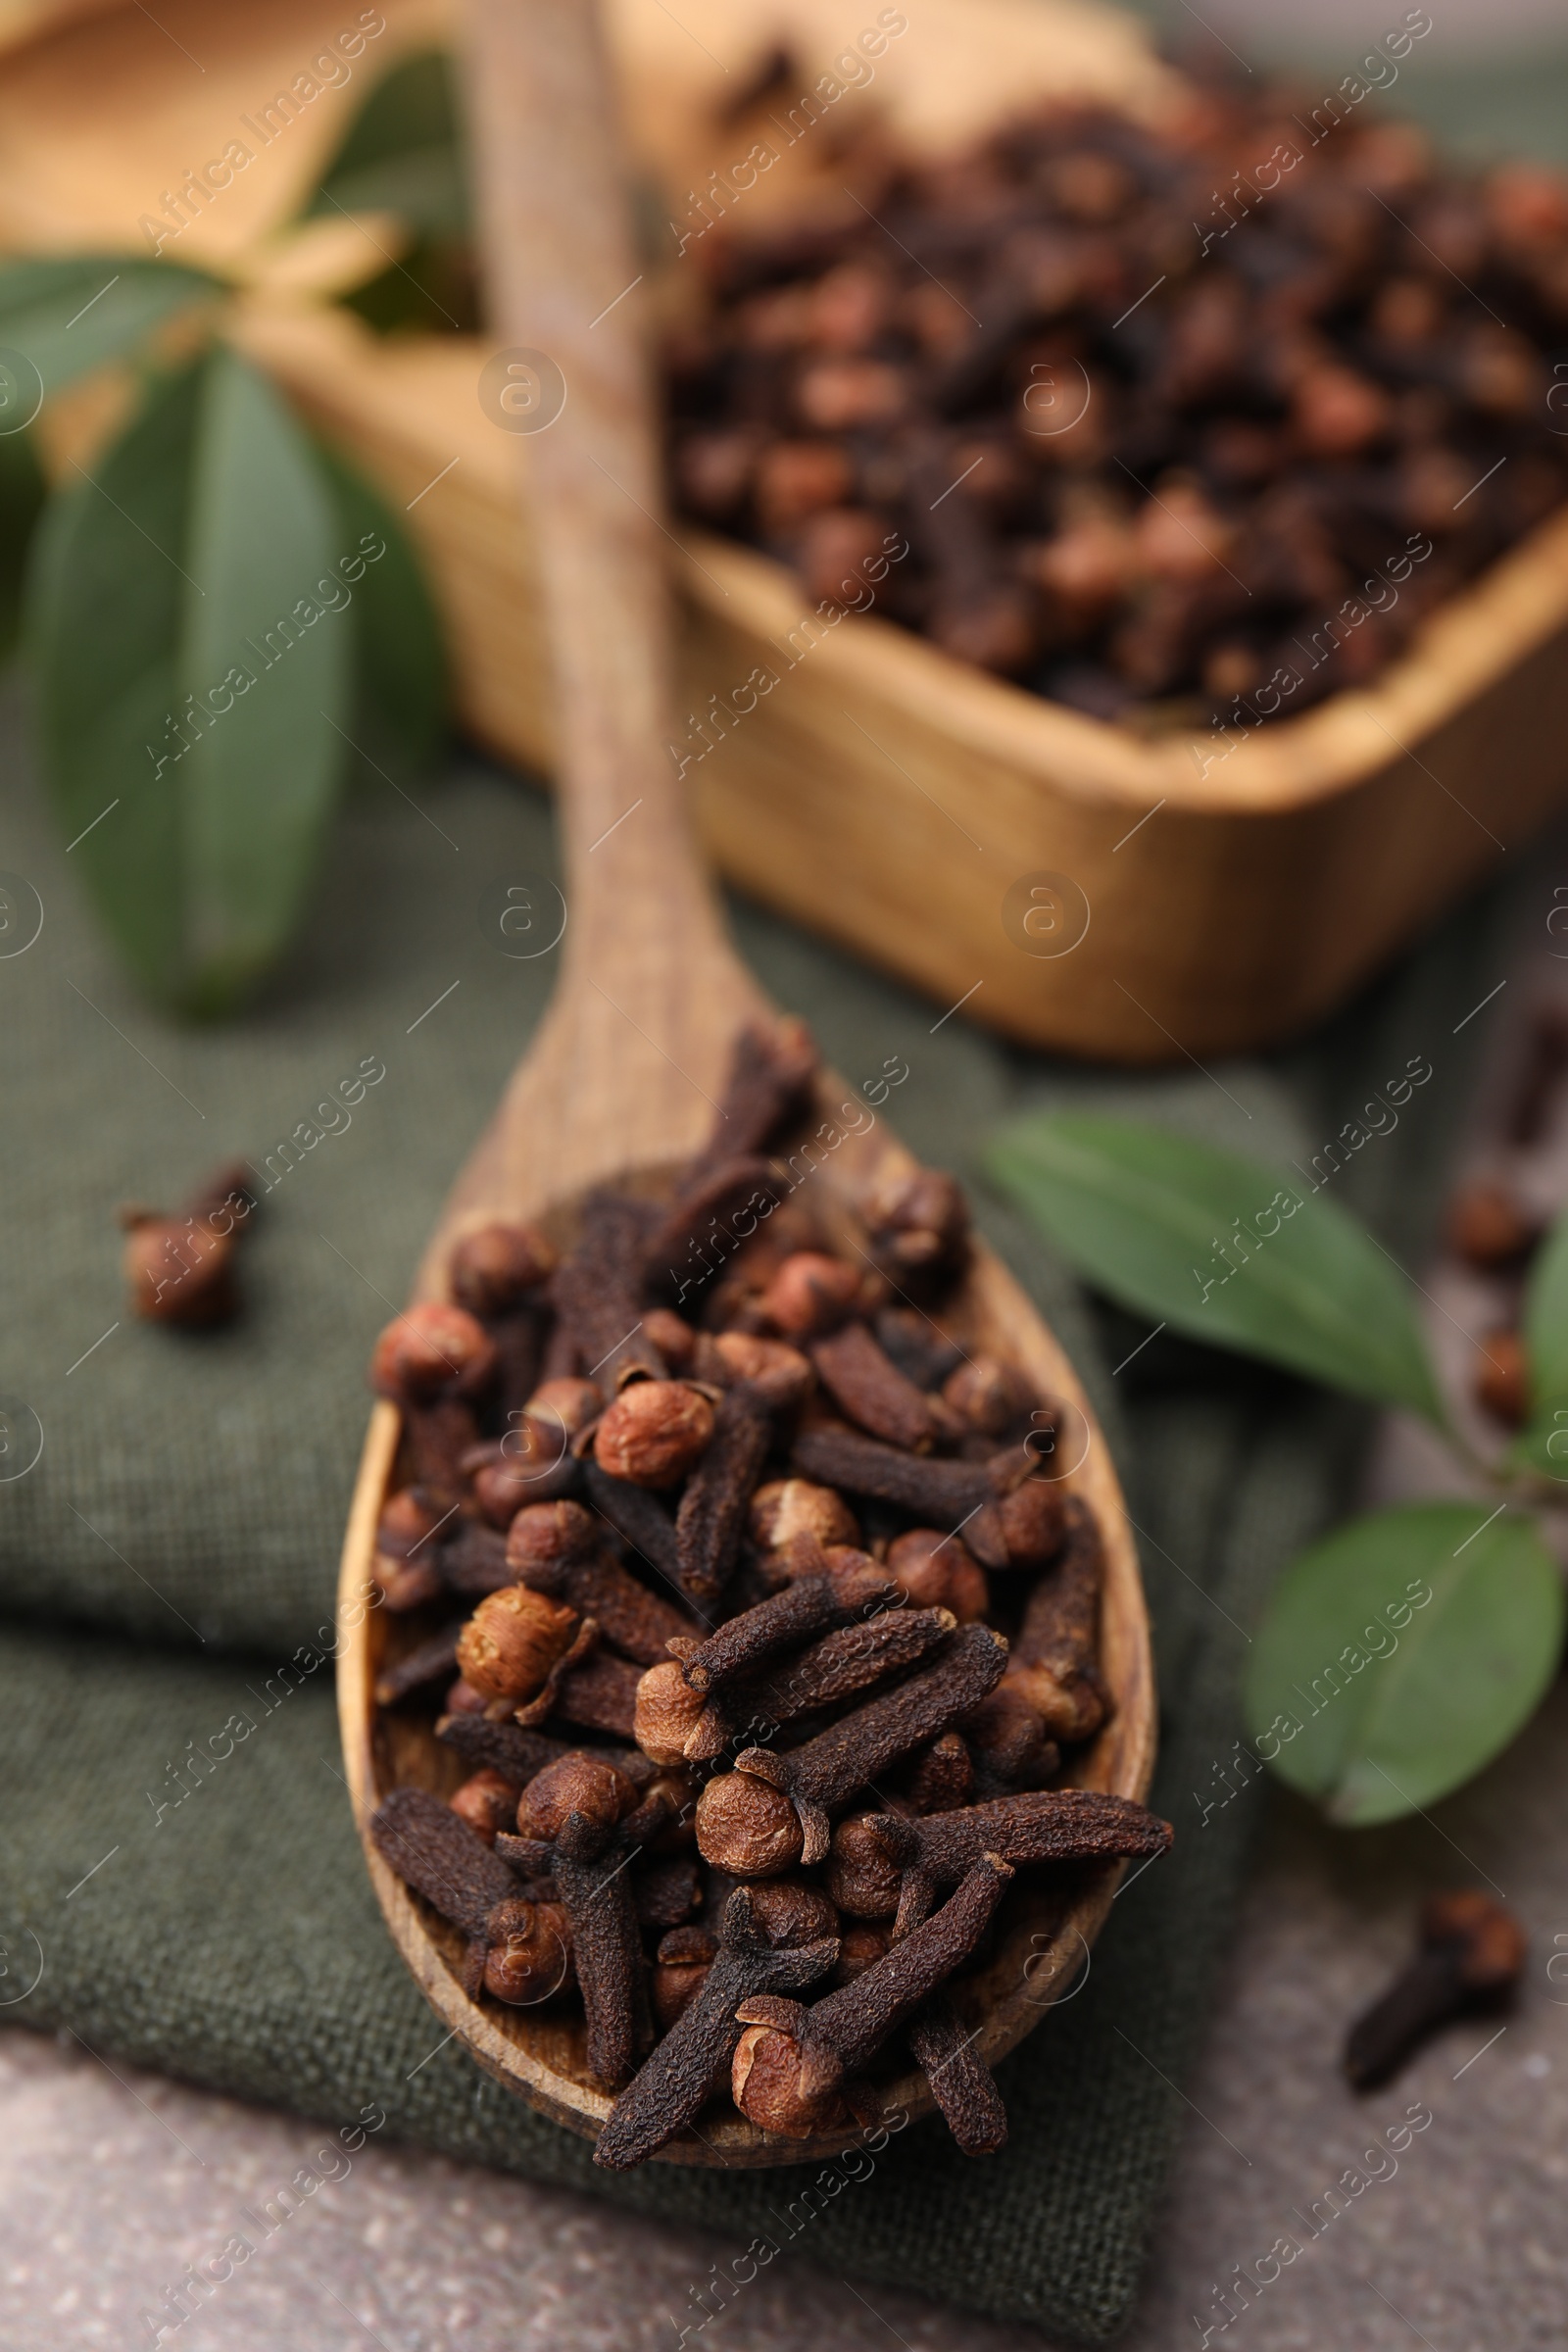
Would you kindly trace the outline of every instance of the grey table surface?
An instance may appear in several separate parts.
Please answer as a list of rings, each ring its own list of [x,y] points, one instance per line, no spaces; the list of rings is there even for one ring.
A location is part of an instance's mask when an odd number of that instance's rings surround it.
[[[1272,1801],[1201,2064],[1186,2090],[1190,2112],[1127,2352],[1220,2341],[1256,2352],[1333,2345],[1368,2352],[1424,2342],[1434,2352],[1518,2352],[1564,2343],[1568,2306],[1568,1691],[1561,1683],[1520,1743],[1473,1786],[1412,1823],[1352,1835],[1331,1833],[1283,1792]],[[711,2237],[371,2139],[354,2156],[326,2155],[318,2127],[108,2065],[81,2045],[14,2030],[0,2036],[0,2338],[6,2352],[183,2343],[213,2352],[672,2352],[705,2336],[721,2352],[880,2352],[892,2342],[935,2352],[1039,2352],[1043,2338],[792,2261],[764,2271],[720,2310],[703,2288],[736,2250]],[[1378,1991],[1409,1947],[1416,1902],[1435,1886],[1488,1884],[1503,1891],[1531,1936],[1529,1977],[1514,2014],[1448,2028],[1388,2090],[1359,2101],[1344,2085],[1337,2063],[1347,2022]],[[1543,1143],[1523,1156],[1498,1140],[1534,1016],[1548,1002],[1568,1009],[1568,939],[1550,924],[1568,897],[1568,835],[1535,856],[1512,964],[1499,974],[1500,1018],[1463,1153],[1469,1168],[1507,1173],[1546,1210],[1568,1197],[1568,1091]],[[1499,1303],[1485,1282],[1445,1260],[1425,1274],[1429,1333],[1456,1387]],[[177,2329],[167,2294],[305,2168],[321,2180]],[[1413,1425],[1387,1422],[1368,1472],[1369,1500],[1463,1490],[1449,1464]],[[1264,2290],[1238,2288],[1283,2236],[1302,2249]],[[1432,2118],[1396,2157],[1382,2135],[1415,2105]],[[1360,2189],[1329,2200],[1350,2167]]]

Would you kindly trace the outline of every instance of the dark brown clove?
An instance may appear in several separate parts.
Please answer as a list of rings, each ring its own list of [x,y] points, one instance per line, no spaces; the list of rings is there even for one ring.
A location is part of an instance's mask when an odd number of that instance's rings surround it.
[[[755,1675],[763,1664],[828,1627],[883,1607],[896,1597],[896,1588],[872,1571],[859,1581],[860,1588],[826,1577],[802,1579],[733,1618],[702,1642],[671,1643],[671,1652],[681,1660],[684,1679],[694,1690],[706,1694]]]
[[[643,1273],[648,1248],[661,1214],[657,1204],[616,1192],[597,1190],[585,1199],[578,1243],[551,1279],[551,1294],[558,1317],[557,1337],[599,1388],[605,1402],[611,1402],[625,1380],[640,1376],[662,1380],[666,1367],[642,1330]]]
[[[934,2100],[962,2154],[976,2156],[997,2152],[1007,2140],[1007,2116],[994,2078],[977,2048],[975,2032],[966,2025],[946,1991],[938,1991],[913,2015],[906,2034],[912,2055],[926,2077]]]
[[[1067,1496],[1062,1505],[1063,1545],[1055,1565],[1041,1578],[1027,1603],[1008,1671],[1008,1688],[1017,1690],[1035,1709],[1048,1736],[1074,1741],[1089,1737],[1105,1720],[1106,1702],[1097,1666],[1102,1554],[1098,1525],[1091,1510],[1079,1497]]]
[[[599,1647],[580,1659],[564,1659],[552,1682],[533,1701],[517,1710],[516,1721],[527,1725],[555,1718],[623,1740],[633,1738],[637,1690],[642,1671],[634,1664]]]
[[[739,1154],[720,1161],[694,1184],[685,1184],[649,1244],[645,1272],[650,1286],[684,1302],[712,1273],[706,1251],[713,1250],[720,1265],[739,1246],[731,1220],[750,1217],[749,1233],[755,1233],[760,1218],[769,1216],[783,1195],[784,1184],[767,1159],[754,1154]],[[692,1300],[690,1311],[695,1311],[701,1300]]]
[[[730,1861],[735,1825],[748,1807],[771,1821],[779,1809],[760,1793],[726,1788],[727,1781],[758,1782],[788,1798],[799,1824],[800,1846],[776,1868],[798,1859],[810,1865],[827,1853],[830,1838],[828,1808],[843,1805],[898,1758],[950,1728],[955,1719],[979,1702],[1000,1679],[1006,1659],[1006,1643],[988,1627],[971,1626],[953,1633],[935,1662],[918,1676],[836,1722],[802,1746],[782,1754],[752,1747],[736,1759],[736,1773],[710,1783],[698,1804],[698,1841],[705,1858],[722,1867],[746,1867]],[[710,1838],[705,1843],[705,1813]]]
[[[997,1500],[999,1493],[985,1465],[940,1458],[916,1457],[848,1430],[815,1428],[801,1431],[792,1449],[791,1468],[800,1477],[889,1502],[955,1532],[978,1511]]]
[[[659,1856],[634,1871],[633,1892],[636,1914],[641,1925],[676,1930],[701,1907],[703,1890],[701,1866],[688,1855]]]
[[[808,1354],[823,1385],[843,1412],[874,1438],[912,1452],[923,1453],[933,1446],[938,1432],[931,1400],[892,1362],[863,1323],[855,1322],[811,1344]]]
[[[550,1850],[550,1868],[570,1920],[574,1959],[587,2022],[586,2059],[589,2070],[607,2089],[617,2090],[628,2082],[654,2037],[645,1965],[629,1875],[630,1832],[591,1823],[576,1813],[569,1816]]]
[[[687,1483],[676,1517],[676,1573],[683,1592],[698,1607],[713,1601],[723,1590],[735,1568],[752,1494],[771,1442],[771,1424],[765,1409],[745,1386],[725,1392],[713,1413],[711,1441]]]
[[[628,1546],[675,1591],[680,1591],[679,1563],[674,1521],[653,1493],[612,1477],[591,1458],[583,1464],[584,1490],[589,1503]]]
[[[429,1547],[442,1581],[449,1590],[465,1597],[481,1598],[516,1581],[507,1563],[505,1540],[495,1529],[469,1521],[451,1519],[447,1531],[449,1539]]]
[[[1419,1953],[1384,1994],[1352,2027],[1345,2049],[1345,2068],[1352,2086],[1365,2091],[1385,2083],[1437,2027],[1467,2011],[1504,2004],[1514,1991],[1525,1964],[1526,1940],[1517,1920],[1500,1903],[1475,1890],[1459,1890],[1430,1898],[1421,1911]]]
[[[955,1178],[941,1171],[918,1168],[881,1183],[864,1207],[865,1220],[874,1256],[897,1283],[913,1287],[925,1296],[924,1286],[960,1273],[966,1260],[969,1219],[964,1194]]]
[[[625,1657],[648,1666],[664,1657],[669,1640],[691,1633],[691,1620],[687,1613],[651,1592],[601,1548],[602,1531],[580,1504],[563,1501],[519,1510],[509,1531],[507,1556],[513,1574],[530,1587],[567,1604],[598,1623],[602,1637]]]
[[[770,1993],[747,1996],[737,2013],[749,2031],[741,2036],[733,2059],[732,2083],[736,2106],[755,2124],[789,2137],[805,2138],[839,2122],[845,2109],[844,2082],[865,2065],[891,2034],[940,1987],[974,1950],[1013,1874],[1008,1865],[988,1852],[975,1860],[947,1903],[892,1946],[880,1961],[810,2008]]]
[[[370,1833],[378,1849],[393,1870],[469,1938],[463,1973],[464,1987],[471,1999],[477,1996],[488,1947],[487,1924],[498,1905],[515,1897],[518,1884],[512,1872],[466,1822],[429,1791],[416,1787],[392,1790],[370,1818]]]
[[[1094,1790],[1029,1791],[943,1814],[909,1818],[887,1813],[862,1813],[840,1823],[834,1833],[826,1879],[829,1893],[840,1910],[853,1917],[875,1919],[897,1915],[903,1923],[928,1909],[937,1889],[955,1884],[979,1854],[992,1850],[1013,1865],[1149,1856],[1167,1850],[1173,1838],[1170,1825],[1133,1801]]]
[[[948,1610],[886,1609],[870,1619],[831,1632],[769,1676],[709,1700],[686,1739],[685,1755],[694,1764],[716,1758],[752,1723],[776,1727],[838,1703],[888,1675],[917,1662],[954,1631],[956,1621]]]
[[[1043,1788],[1060,1767],[1060,1749],[1048,1736],[1036,1706],[1004,1676],[1002,1684],[965,1719],[961,1728],[973,1767],[974,1781],[970,1801],[984,1801],[1019,1790]]]
[[[798,1019],[786,1018],[768,1026],[750,1025],[739,1033],[710,1137],[688,1166],[681,1181],[682,1196],[699,1191],[718,1166],[738,1156],[762,1154],[788,1123],[802,1116],[809,1105],[819,1056],[808,1029]]]
[[[881,1307],[874,1317],[874,1327],[879,1344],[898,1368],[922,1391],[937,1389],[964,1360],[963,1352],[921,1309],[906,1305]]]
[[[968,1802],[974,1783],[974,1765],[965,1737],[956,1730],[945,1733],[927,1748],[919,1758],[908,1784],[908,1798],[916,1812],[923,1815],[958,1809]]]
[[[493,1722],[479,1712],[443,1715],[436,1723],[435,1736],[472,1768],[493,1767],[521,1788],[540,1771],[569,1750],[562,1740],[509,1722]],[[636,1747],[608,1746],[599,1751],[640,1788],[655,1779],[658,1768]]]
[[[449,1682],[455,1670],[462,1622],[457,1622],[427,1640],[382,1670],[374,1685],[374,1702],[383,1708],[395,1705],[412,1692],[432,1684]]]
[[[646,2160],[694,2118],[742,2037],[737,2009],[756,1994],[801,1991],[819,1980],[832,1967],[839,1951],[836,1937],[782,1947],[769,1942],[755,1921],[751,1891],[743,1886],[731,1895],[724,1911],[719,1944],[704,1983],[625,2091],[618,2097],[594,2150],[595,2163],[620,2171]]]

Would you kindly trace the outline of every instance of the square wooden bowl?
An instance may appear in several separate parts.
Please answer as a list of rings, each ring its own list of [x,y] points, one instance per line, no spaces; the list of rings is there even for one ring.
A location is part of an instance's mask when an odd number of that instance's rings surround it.
[[[718,697],[733,717],[703,735],[680,729],[703,831],[718,865],[740,888],[993,1027],[1034,1044],[1136,1063],[1245,1051],[1291,1033],[1328,1010],[1553,808],[1568,788],[1568,510],[1440,611],[1375,684],[1246,736],[1140,739],[969,668],[873,612],[812,627],[794,578],[755,552],[676,524],[670,556],[682,606],[686,708],[699,718]],[[409,517],[445,611],[462,722],[505,759],[549,768],[552,716],[530,547],[514,512],[514,446],[479,405],[478,378],[491,347],[458,337],[378,340],[319,299],[360,229],[330,223],[267,250],[347,126],[353,99],[331,90],[169,251],[246,269],[256,286],[243,328],[250,349]],[[38,12],[0,84],[0,242],[19,250],[95,242],[134,248],[134,220],[229,121],[285,82],[326,27],[308,0],[260,0],[216,22],[192,0],[172,0],[156,26],[123,5]],[[832,104],[882,107],[897,138],[923,149],[953,146],[1050,94],[1096,97],[1155,120],[1177,86],[1128,19],[1062,0],[923,0],[875,61],[874,78]],[[683,220],[711,168],[728,172],[736,136],[715,127],[715,105],[781,34],[808,86],[880,12],[850,18],[828,0],[683,0],[678,22],[656,0],[611,0],[640,164]],[[800,201],[832,166],[821,125],[743,196],[758,220]],[[385,31],[358,67],[361,83],[400,52],[451,36],[445,0],[384,0]],[[760,668],[778,682],[736,715],[737,690]]]

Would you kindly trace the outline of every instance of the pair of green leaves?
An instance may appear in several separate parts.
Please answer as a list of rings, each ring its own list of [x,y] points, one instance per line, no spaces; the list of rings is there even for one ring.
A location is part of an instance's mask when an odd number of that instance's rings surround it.
[[[1539,1703],[1562,1649],[1564,1607],[1560,1575],[1527,1515],[1484,1503],[1402,1507],[1349,1523],[1298,1559],[1282,1581],[1252,1650],[1244,1697],[1255,1748],[1283,1779],[1324,1803],[1332,1818],[1356,1826],[1397,1817],[1457,1788],[1509,1742]],[[1372,1401],[1408,1408],[1444,1428],[1444,1409],[1414,1309],[1412,1287],[1390,1255],[1298,1170],[1285,1173],[1146,1125],[1086,1114],[1028,1117],[1000,1133],[987,1158],[991,1173],[1104,1294],[1179,1333],[1259,1357]],[[1568,1481],[1568,1219],[1549,1240],[1532,1282],[1525,1328],[1539,1396],[1533,1423],[1514,1450],[1516,1462]]]
[[[229,1010],[276,959],[302,917],[331,813],[356,759],[400,768],[428,757],[440,732],[444,689],[438,631],[412,554],[392,517],[362,482],[314,445],[264,376],[232,350],[215,341],[180,368],[147,375],[142,403],[120,439],[86,469],[70,467],[37,531],[24,599],[46,772],[70,851],[118,947],[147,992],[172,1007],[204,1017]],[[112,360],[137,359],[180,314],[212,309],[225,290],[206,273],[112,256],[20,265],[0,274],[0,340],[35,368],[46,393]]]

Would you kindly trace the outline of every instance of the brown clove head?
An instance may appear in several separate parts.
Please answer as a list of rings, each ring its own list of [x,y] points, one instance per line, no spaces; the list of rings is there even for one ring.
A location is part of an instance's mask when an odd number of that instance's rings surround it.
[[[465,1630],[458,1646],[458,1662],[463,1678],[488,1699],[528,1698],[543,1688],[554,1665],[564,1655],[579,1628],[578,1614],[523,1585],[506,1587],[483,1597]]]
[[[795,1536],[809,1535],[822,1547],[834,1544],[858,1544],[859,1529],[853,1512],[835,1489],[799,1478],[770,1481],[758,1488],[751,1500],[750,1533],[760,1551],[784,1552]]]
[[[593,1441],[597,1461],[608,1474],[641,1488],[662,1489],[674,1486],[689,1472],[710,1442],[713,1430],[713,1408],[702,1392],[679,1381],[640,1380],[625,1387],[601,1420]]]
[[[568,1986],[574,1978],[569,1921],[564,1907],[558,1902],[534,1902],[518,1897],[499,1904],[486,1923],[490,1944],[484,1967],[484,1989],[510,2005],[532,2005]]]
[[[889,1576],[901,1587],[908,1602],[914,1607],[945,1606],[960,1624],[985,1618],[990,1603],[987,1577],[959,1537],[929,1529],[916,1529],[898,1536],[889,1547],[886,1566]]]
[[[630,1812],[639,1800],[631,1782],[611,1762],[584,1750],[576,1750],[544,1767],[525,1787],[514,1808],[518,1836],[554,1843],[570,1815],[576,1812],[594,1826],[611,1827]]]
[[[514,1312],[544,1281],[554,1269],[557,1254],[540,1234],[526,1226],[493,1222],[466,1235],[454,1247],[449,1263],[449,1281],[456,1303],[476,1317],[489,1318]]]
[[[516,1788],[493,1767],[484,1767],[464,1782],[449,1800],[452,1809],[488,1844],[493,1845],[498,1832],[509,1828],[515,1812],[517,1797]]]
[[[858,1270],[845,1261],[817,1251],[800,1250],[783,1260],[760,1301],[762,1314],[787,1339],[797,1341],[835,1329],[849,1317],[858,1299],[862,1278]]]
[[[428,1401],[439,1396],[471,1397],[483,1392],[494,1374],[497,1360],[495,1346],[474,1317],[460,1307],[428,1302],[411,1307],[386,1326],[378,1340],[371,1359],[370,1384],[376,1393],[401,1404]]]
[[[788,1794],[750,1774],[737,1772],[721,1775],[709,1782],[698,1801],[696,1820],[698,1847],[706,1862],[740,1878],[762,1878],[790,1869],[801,1860],[804,1842],[802,1826]]]
[[[641,1677],[636,1693],[633,1736],[642,1751],[655,1763],[669,1769],[685,1764],[688,1744],[705,1710],[706,1699],[686,1682],[680,1660],[670,1659],[650,1667]]]
[[[598,1546],[601,1531],[588,1511],[571,1500],[529,1502],[512,1517],[508,1528],[507,1564],[524,1582],[543,1582],[530,1572],[557,1569],[590,1557]]]

